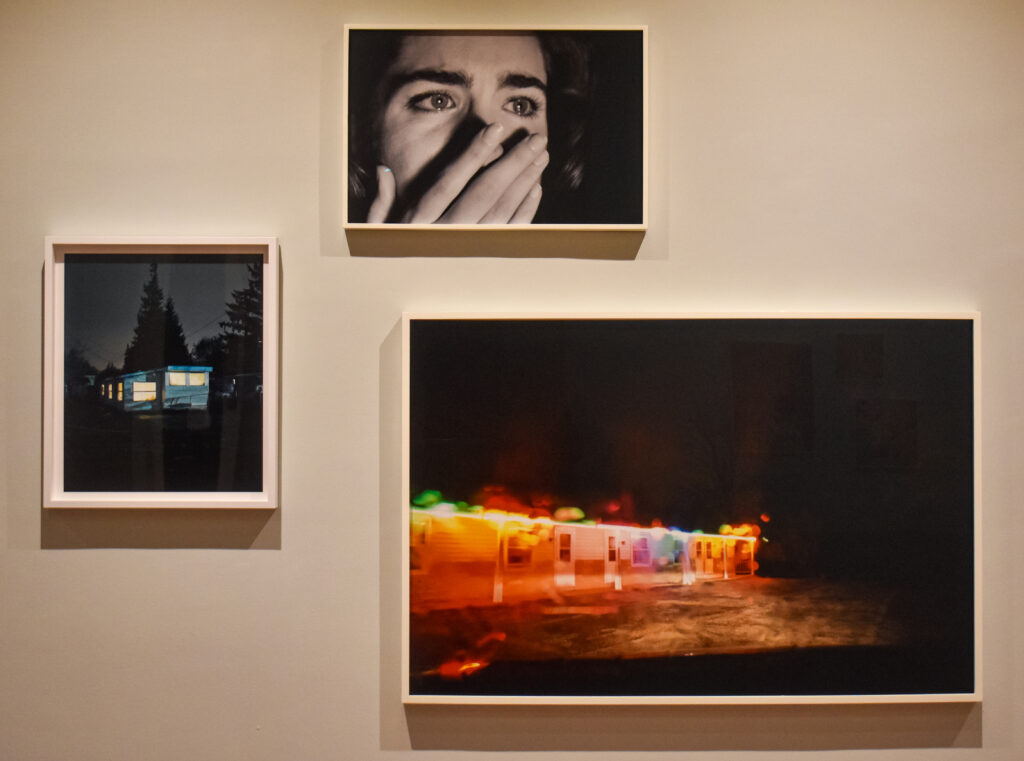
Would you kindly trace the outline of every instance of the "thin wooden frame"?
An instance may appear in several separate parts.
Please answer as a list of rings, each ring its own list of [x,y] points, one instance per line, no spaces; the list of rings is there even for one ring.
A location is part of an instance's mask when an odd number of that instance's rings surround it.
[[[854,339],[843,341],[831,363],[846,365],[848,393],[857,394],[858,384],[875,385],[865,398],[876,395],[882,404],[857,407],[858,423],[866,429],[856,435],[867,440],[862,466],[886,482],[888,468],[894,473],[893,479],[906,478],[905,454],[919,455],[911,441],[883,442],[875,448],[873,417],[890,415],[900,429],[901,400],[890,398],[894,389],[911,398],[920,393],[920,429],[910,426],[910,430],[922,441],[937,434],[930,428],[947,414],[936,407],[936,401],[947,392],[958,400],[959,410],[949,410],[950,417],[959,415],[959,428],[942,445],[956,451],[954,488],[959,490],[959,502],[954,501],[953,515],[937,514],[935,520],[946,528],[922,526],[920,533],[907,532],[908,541],[923,541],[935,536],[956,540],[936,548],[934,585],[928,596],[937,596],[940,585],[966,590],[966,597],[945,599],[939,610],[924,614],[923,620],[940,628],[947,621],[961,625],[963,650],[946,651],[946,640],[936,647],[922,639],[929,654],[921,659],[929,664],[924,674],[908,671],[924,687],[890,691],[833,691],[773,693],[772,689],[748,692],[727,681],[741,672],[731,666],[722,672],[728,690],[680,690],[681,694],[647,693],[616,694],[615,690],[577,694],[570,690],[543,692],[473,687],[474,669],[459,675],[458,664],[473,661],[472,647],[495,648],[497,637],[478,637],[486,628],[488,602],[484,601],[472,607],[473,615],[467,618],[473,636],[452,637],[453,650],[470,642],[469,648],[460,650],[456,660],[429,670],[425,681],[412,672],[412,580],[419,580],[431,561],[417,555],[416,571],[409,570],[413,559],[409,543],[417,541],[419,529],[402,538],[403,617],[402,622],[402,700],[411,704],[812,704],[969,702],[982,700],[981,605],[981,443],[980,314],[959,312],[939,314],[701,314],[530,314],[516,313],[488,314],[416,313],[403,315],[403,440],[402,463],[404,504],[400,508],[408,521],[438,508],[414,509],[409,503],[413,498],[412,490],[423,486],[412,483],[413,457],[417,436],[423,436],[424,418],[412,414],[412,397],[419,393],[420,404],[424,404],[423,389],[414,390],[421,380],[415,374],[432,365],[423,359],[426,351],[432,354],[429,362],[445,368],[446,384],[450,381],[454,398],[445,409],[446,415],[466,401],[459,396],[476,381],[462,380],[480,372],[491,357],[479,353],[482,346],[499,344],[495,351],[511,358],[509,366],[529,373],[536,367],[505,345],[498,329],[488,332],[488,328],[531,323],[544,333],[544,326],[568,323],[575,326],[600,323],[622,325],[667,322],[696,325],[703,321],[725,323],[733,338],[744,335],[742,326],[737,333],[733,326],[751,325],[751,339],[793,341],[819,328],[829,337],[824,344],[847,331]],[[417,325],[439,326],[437,335],[444,335],[448,324],[457,329],[461,325],[480,324],[486,339],[468,341],[462,333],[453,343],[432,342],[415,349]],[[912,331],[923,325],[930,343],[921,353],[929,362],[916,367],[914,358],[906,362],[895,348],[906,342],[906,326]],[[568,364],[584,355],[593,361],[596,369],[606,357],[601,348],[581,353],[577,345],[565,360],[565,343],[558,343],[559,353],[543,355]],[[571,685],[573,676],[587,677],[587,671],[572,664],[560,663],[562,683]],[[822,341],[819,336],[800,362],[811,362],[820,373]],[[438,441],[459,439],[461,423],[450,419],[450,425],[437,432]],[[444,613],[418,599],[419,616],[430,609],[435,633]],[[948,328],[954,338],[953,359],[943,356],[948,348],[942,332]],[[920,485],[933,497],[950,484]],[[930,443],[921,444],[921,457],[932,457],[938,449]],[[836,410],[821,408],[820,401],[814,412],[825,422]],[[879,360],[893,376],[881,382],[877,376]],[[500,394],[489,399],[497,410],[509,400]],[[860,675],[850,672],[835,677],[856,683]],[[513,663],[513,670],[527,674],[530,664]],[[776,333],[759,329],[770,321],[781,328]],[[916,389],[922,383],[939,390],[938,395]],[[942,669],[959,670],[959,676],[947,680]],[[744,356],[760,356],[741,348],[738,361],[742,367]],[[479,442],[480,428],[475,428],[474,449],[487,446]],[[799,649],[793,663],[807,665],[814,659],[801,660]],[[954,689],[930,689],[930,684],[951,685]],[[512,386],[523,376],[517,371],[508,381]],[[942,377],[941,370],[951,370],[956,379]],[[931,474],[944,472],[932,462],[929,466]],[[958,569],[969,578],[949,578]],[[900,590],[913,601],[914,588]],[[746,364],[746,371],[757,370],[758,362]],[[447,354],[444,346],[458,345],[458,350]],[[920,506],[908,512],[909,519],[920,513]],[[471,356],[476,365],[458,364]],[[467,515],[462,519],[465,524],[480,516]],[[832,423],[819,422],[814,424],[828,430]],[[748,379],[756,386],[759,380],[748,372]],[[909,570],[896,559],[896,570]],[[918,559],[924,555],[916,550],[909,554]],[[455,449],[447,455],[458,463]],[[598,348],[601,344],[592,340],[587,346]],[[882,345],[876,342],[876,333],[883,336]],[[446,669],[449,680],[438,678]],[[451,516],[453,508],[450,504],[444,510]],[[494,372],[485,372],[490,379],[496,377]],[[486,673],[486,661],[478,673]],[[850,529],[865,529],[852,523]],[[430,690],[440,684],[444,689]],[[642,357],[635,362],[642,367]],[[914,574],[918,581],[925,576]],[[833,453],[832,464],[838,461]],[[852,425],[849,419],[843,425]]]
[[[279,327],[278,246],[276,237],[156,237],[52,236],[46,238],[44,273],[43,506],[49,508],[278,508]],[[238,288],[241,266],[257,266],[262,295],[261,336],[252,336],[261,343],[259,373],[248,373],[217,385],[209,367],[194,365],[159,368],[164,374],[148,378],[136,373],[132,381],[144,380],[130,397],[126,392],[127,377],[118,382],[111,373],[103,390],[90,375],[72,389],[65,380],[65,355],[71,348],[65,336],[66,258],[98,268],[101,283],[103,266],[123,267],[125,263],[161,262],[172,267],[190,261],[202,268],[231,268]],[[202,428],[221,406],[247,410],[244,419],[239,411],[233,420],[254,421],[259,441],[245,444],[254,468],[258,462],[259,473],[246,472],[220,481],[212,488],[191,488],[187,478],[170,489],[124,487],[122,482],[109,489],[90,483],[86,489],[78,488],[85,479],[73,474],[73,484],[66,483],[68,453],[65,449],[67,398],[76,392],[93,404],[100,394],[112,411],[103,414],[124,428],[126,416],[136,414],[149,420],[159,440],[173,417],[175,429]],[[211,330],[227,319],[225,303],[232,298],[229,287],[227,293],[214,291],[201,304],[213,313],[204,327]],[[116,319],[121,335],[129,335],[137,312],[122,309]],[[183,385],[195,384],[197,392],[185,401],[170,395]],[[109,349],[104,356],[112,366],[120,359]],[[84,312],[71,319],[91,319],[94,312]],[[196,439],[180,435],[185,449]],[[163,453],[141,452],[140,457],[162,457]],[[184,306],[179,297],[178,311]]]
[[[343,193],[342,218],[346,230],[394,229],[399,230],[585,230],[646,231],[648,215],[647,85],[647,26],[526,26],[358,25],[345,25],[344,66],[343,173],[346,189]],[[523,224],[428,224],[397,222],[371,223],[357,218],[350,183],[353,167],[359,165],[373,187],[373,168],[352,157],[360,151],[353,140],[353,112],[363,116],[373,110],[373,94],[353,85],[353,77],[365,70],[382,77],[379,61],[372,65],[354,59],[352,39],[356,35],[419,33],[442,35],[492,35],[554,33],[586,41],[589,34],[597,47],[590,66],[604,66],[596,88],[595,98],[600,100],[596,114],[591,132],[595,137],[584,143],[591,166],[584,165],[582,187],[587,190],[576,212],[549,212],[550,220]],[[643,80],[639,83],[627,81],[634,73]],[[547,201],[542,197],[540,216],[544,216]],[[556,160],[553,156],[551,165],[545,170],[547,178]],[[604,107],[600,103],[614,103],[615,107]],[[375,44],[369,47],[375,51],[381,47]],[[610,82],[620,76],[623,82]],[[608,165],[619,167],[608,172]],[[584,222],[573,220],[584,215]]]

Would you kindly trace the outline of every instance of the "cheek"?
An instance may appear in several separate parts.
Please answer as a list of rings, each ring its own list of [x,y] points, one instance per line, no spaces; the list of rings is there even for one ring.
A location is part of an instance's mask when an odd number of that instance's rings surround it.
[[[511,135],[518,130],[525,130],[530,134],[534,134],[547,135],[548,133],[546,117],[539,117],[531,119],[524,119],[501,109],[494,117],[493,121],[503,124],[507,135]]]
[[[397,191],[401,192],[405,186],[448,142],[457,123],[457,118],[432,114],[425,116],[387,113],[382,130],[382,162],[391,169],[395,177]]]

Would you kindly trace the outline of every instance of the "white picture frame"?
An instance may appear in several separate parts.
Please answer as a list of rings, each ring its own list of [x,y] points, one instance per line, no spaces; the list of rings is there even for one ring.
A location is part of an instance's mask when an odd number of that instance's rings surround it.
[[[402,701],[409,704],[640,704],[827,704],[970,702],[981,701],[981,333],[979,313],[669,314],[409,313],[403,315],[402,511],[411,531],[402,534]],[[561,574],[558,568],[560,545],[544,550],[560,531],[628,533],[631,529],[600,515],[595,526],[538,511],[520,484],[481,494],[445,494],[444,488],[526,473],[539,494],[559,483],[568,493],[579,473],[630,472],[607,453],[635,401],[638,407],[629,437],[652,442],[690,414],[702,415],[699,427],[727,415],[718,437],[740,459],[762,458],[773,477],[794,481],[758,506],[749,493],[734,504],[754,522],[792,549],[800,536],[819,540],[811,560],[757,553],[757,562],[807,582],[818,575],[834,585],[840,611],[850,589],[888,590],[887,602],[867,592],[857,605],[879,605],[874,642],[813,644],[814,631],[793,630],[805,643],[746,647],[708,640],[707,650],[617,652],[604,641],[602,655],[590,658],[587,620],[616,626],[618,584],[582,565],[572,538]],[[734,590],[762,576],[729,575],[738,562],[725,551],[723,567],[707,566],[692,579],[666,561],[659,605],[677,604],[684,617],[702,609],[701,584]],[[875,487],[896,490],[911,501],[850,509]],[[646,512],[637,535],[694,537],[693,526],[654,529]],[[610,679],[630,679],[631,669],[658,689],[609,690]],[[631,473],[658,473],[642,459],[666,459],[655,450],[642,447]],[[517,564],[511,564],[506,526],[538,539],[515,546]],[[488,520],[497,539],[471,549],[458,535],[483,537]],[[488,493],[519,500],[519,507],[487,508]],[[817,516],[840,523],[803,529],[791,519]],[[635,550],[617,554],[614,565],[645,563]],[[698,502],[683,500],[667,520],[679,520]],[[680,412],[664,378],[679,377]],[[578,657],[565,653],[566,641],[585,642]],[[546,457],[529,457],[533,436]],[[720,542],[734,534],[718,535],[702,534],[702,541]],[[890,527],[872,522],[891,508]],[[739,611],[747,593],[728,594]],[[752,586],[749,605],[760,606],[760,592]],[[784,413],[773,422],[764,420],[765,409]],[[814,501],[821,494],[834,493],[831,505]],[[708,365],[686,381],[687,367]],[[664,352],[664,337],[671,337],[673,358]],[[750,483],[772,480],[747,471]],[[538,579],[519,573],[536,564]],[[563,623],[537,624],[544,615]],[[879,545],[862,551],[864,537]],[[800,485],[812,475],[818,486]]]
[[[279,251],[276,237],[49,236],[45,239],[44,268],[43,442],[43,508],[278,508],[279,372]],[[186,345],[186,354],[170,362],[171,346]],[[167,332],[159,338],[154,327],[162,319]]]
[[[344,110],[342,219],[345,230],[585,230],[644,231],[647,227],[647,26],[643,26],[379,25],[345,25],[344,64]],[[382,163],[381,145],[389,143],[385,120],[378,115],[395,88],[391,69],[400,40],[411,35],[428,38],[480,37],[484,38],[531,37],[541,40],[548,75],[544,82],[548,114],[541,114],[549,129],[547,151],[552,160],[544,169],[540,206],[533,221],[454,221],[409,219],[409,210],[422,196],[423,186],[452,161],[431,147],[432,162],[427,166],[415,160],[416,172],[408,171],[400,160],[394,170],[398,192],[387,217],[368,222],[367,209],[378,195],[375,168]],[[511,153],[519,134],[533,134],[536,123],[519,129],[511,123],[503,136],[504,157]],[[446,149],[459,155],[465,146],[451,127]],[[465,111],[464,103],[448,100],[442,108]],[[435,139],[422,136],[408,142],[432,147]],[[464,126],[473,116],[460,112],[460,124],[472,134],[476,129]],[[554,75],[567,71],[563,87]],[[454,94],[469,101],[466,88]],[[479,118],[494,119],[494,110]],[[471,81],[473,72],[460,71]],[[468,173],[458,183],[464,187]]]

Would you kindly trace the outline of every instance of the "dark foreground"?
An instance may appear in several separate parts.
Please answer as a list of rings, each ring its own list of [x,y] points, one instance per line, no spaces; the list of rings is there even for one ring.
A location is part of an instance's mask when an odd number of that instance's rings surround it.
[[[973,649],[968,631],[934,625],[935,593],[812,580],[751,578],[645,590],[582,595],[550,601],[415,613],[410,618],[412,694],[485,695],[811,695],[961,693],[973,690]]]
[[[95,398],[65,399],[64,454],[64,488],[68,491],[202,491],[250,492],[262,490],[262,455],[261,408],[258,400],[228,405],[213,400],[209,410],[156,413],[127,413],[107,406]]]

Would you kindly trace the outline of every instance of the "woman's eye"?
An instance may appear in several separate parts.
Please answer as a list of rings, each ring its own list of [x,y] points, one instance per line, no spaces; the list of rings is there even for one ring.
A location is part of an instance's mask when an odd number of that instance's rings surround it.
[[[539,103],[532,98],[524,96],[516,96],[509,99],[506,103],[504,108],[515,115],[522,117],[531,117],[535,115],[540,108]]]
[[[415,96],[410,99],[409,105],[416,110],[433,112],[448,110],[456,107],[455,101],[448,93],[439,91],[434,91]]]

